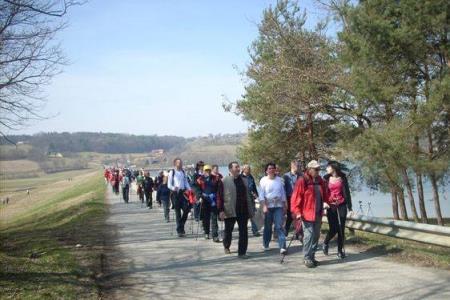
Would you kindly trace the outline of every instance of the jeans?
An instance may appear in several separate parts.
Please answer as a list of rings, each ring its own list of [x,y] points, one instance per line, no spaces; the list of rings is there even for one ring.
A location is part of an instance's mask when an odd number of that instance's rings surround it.
[[[229,218],[225,219],[225,229],[223,241],[224,248],[229,249],[231,245],[232,237],[232,233],[236,222],[238,223],[239,231],[238,251],[238,255],[242,255],[246,254],[248,245],[248,223],[249,215],[240,215],[238,214],[236,218]]]
[[[315,260],[315,252],[316,252],[320,235],[321,221],[321,217],[316,216],[316,222],[311,222],[303,221],[302,225],[303,225],[304,236],[303,241],[303,254],[305,260]]]
[[[129,186],[125,187],[122,187],[123,201],[124,199],[125,203],[128,203],[129,199]]]
[[[212,236],[213,238],[218,237],[218,212],[217,207],[212,207],[210,203],[205,202],[202,208],[202,218],[204,233],[208,235],[210,234],[210,227],[212,230]]]
[[[152,204],[153,200],[152,193],[151,191],[145,191],[145,195],[146,203],[147,207],[148,207],[152,208]]]
[[[164,213],[164,217],[166,221],[169,221],[169,210],[170,206],[169,199],[165,200],[162,200],[163,207]]]
[[[176,229],[178,234],[183,234],[186,232],[185,231],[184,227],[190,210],[190,206],[186,199],[185,199],[183,195],[183,191],[179,190],[181,191],[176,192],[172,192],[171,195],[175,210],[176,220]]]
[[[263,243],[264,247],[268,247],[271,240],[272,234],[272,224],[275,223],[275,230],[277,234],[278,240],[278,244],[280,249],[286,249],[286,237],[284,233],[283,223],[283,219],[284,213],[283,208],[279,207],[275,208],[268,208],[268,211],[265,215],[264,226],[263,239]]]
[[[343,247],[345,238],[345,226],[347,209],[345,204],[340,206],[336,209],[335,207],[331,208],[327,210],[327,217],[329,225],[329,230],[324,241],[324,244],[328,245],[329,242],[337,233],[338,237],[338,252],[342,252]],[[340,220],[341,226],[339,229],[339,224],[337,210],[339,209]]]

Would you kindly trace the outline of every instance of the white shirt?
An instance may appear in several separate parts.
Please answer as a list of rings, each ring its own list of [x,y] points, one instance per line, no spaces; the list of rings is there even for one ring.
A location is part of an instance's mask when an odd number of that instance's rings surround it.
[[[184,172],[180,170],[181,171],[179,171],[175,169],[175,172],[171,171],[169,172],[168,181],[168,188],[173,191],[175,191],[175,187],[176,188],[183,190],[189,190],[191,189],[186,176]],[[174,178],[173,173],[175,173],[175,174]],[[173,185],[172,186],[172,181],[173,183]],[[172,176],[173,178],[173,180],[172,180]]]
[[[278,207],[284,207],[286,200],[286,196],[283,182],[280,177],[276,176],[274,179],[270,179],[267,175],[260,180],[260,184],[259,201],[262,203],[266,203],[267,207],[271,208]]]

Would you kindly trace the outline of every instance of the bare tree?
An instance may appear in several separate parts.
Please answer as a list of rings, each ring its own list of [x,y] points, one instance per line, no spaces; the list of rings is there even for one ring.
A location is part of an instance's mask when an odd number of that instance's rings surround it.
[[[61,67],[67,63],[55,35],[66,26],[64,18],[69,7],[81,4],[85,1],[59,0],[0,0],[0,135],[5,136],[7,130],[17,130],[29,124],[30,120],[41,120],[47,117],[41,114],[46,101],[42,86],[49,84],[52,78],[61,72]]]

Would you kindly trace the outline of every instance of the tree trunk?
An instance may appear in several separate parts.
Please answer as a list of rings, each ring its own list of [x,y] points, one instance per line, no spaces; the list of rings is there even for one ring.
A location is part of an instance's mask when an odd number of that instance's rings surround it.
[[[438,224],[442,226],[444,225],[444,223],[441,212],[440,205],[439,195],[438,191],[437,180],[434,172],[432,170],[429,174],[430,181],[432,185],[433,198],[434,202],[435,210],[437,221]],[[430,160],[434,159],[433,158],[433,145],[431,129],[428,129],[428,151]]]
[[[403,181],[406,188],[408,197],[410,204],[413,217],[413,218],[415,222],[419,222],[419,219],[416,208],[414,198],[412,189],[407,172],[408,171],[404,168],[401,169]]]
[[[397,193],[395,187],[391,187],[391,196],[392,202],[393,216],[395,220],[399,220],[399,213],[398,206]]]
[[[310,157],[317,160],[318,158],[317,152],[314,141],[314,137],[313,118],[313,113],[310,111],[308,111],[307,116],[308,136],[309,147]]]
[[[417,189],[419,201],[419,205],[421,217],[421,221],[424,223],[428,223],[428,218],[427,216],[425,204],[423,187],[422,176],[423,175],[418,172],[416,172],[416,179]]]
[[[408,221],[408,216],[404,197],[404,193],[403,188],[399,187],[397,187],[398,202],[400,207],[400,211],[401,219],[407,221]]]
[[[435,206],[435,211],[438,225],[444,226],[444,221],[441,213],[440,202],[439,198],[438,187],[436,177],[434,173],[433,172],[429,175],[430,177],[431,184],[432,186],[433,198]]]

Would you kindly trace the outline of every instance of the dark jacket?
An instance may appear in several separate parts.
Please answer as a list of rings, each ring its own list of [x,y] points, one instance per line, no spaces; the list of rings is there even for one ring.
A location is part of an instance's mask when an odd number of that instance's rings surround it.
[[[352,210],[352,203],[351,194],[349,186],[348,180],[345,174],[341,177],[343,183],[342,194],[344,197],[344,203],[340,204],[341,205],[345,204],[349,210]],[[327,186],[329,182],[329,178],[332,176],[330,174],[326,174],[323,179],[327,182]]]
[[[170,197],[170,190],[167,185],[168,184],[163,184],[161,183],[158,188],[156,197],[157,201],[169,201]]]
[[[154,183],[152,178],[148,176],[149,177],[145,176],[144,178],[143,185],[144,191],[147,193],[151,193],[153,190]]]

